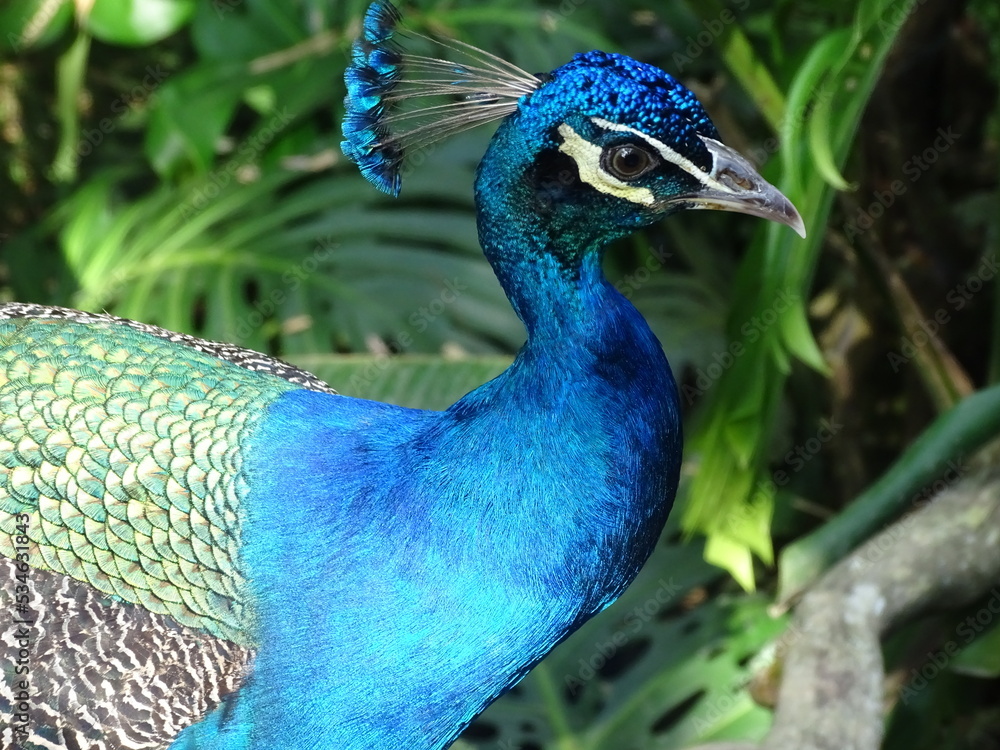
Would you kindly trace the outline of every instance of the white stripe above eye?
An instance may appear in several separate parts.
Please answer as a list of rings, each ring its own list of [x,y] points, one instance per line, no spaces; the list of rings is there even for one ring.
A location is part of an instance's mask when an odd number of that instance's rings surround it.
[[[602,147],[585,140],[568,125],[564,123],[559,125],[558,130],[563,139],[558,151],[568,154],[576,163],[580,179],[601,192],[639,204],[648,206],[654,204],[655,197],[649,188],[633,186],[615,178],[602,169],[601,164]]]
[[[625,132],[642,139],[655,149],[664,160],[677,166],[690,174],[707,187],[725,193],[736,194],[735,190],[717,180],[709,173],[705,172],[692,162],[662,142],[636,129],[596,117],[591,117],[591,121],[596,125],[606,130]]]

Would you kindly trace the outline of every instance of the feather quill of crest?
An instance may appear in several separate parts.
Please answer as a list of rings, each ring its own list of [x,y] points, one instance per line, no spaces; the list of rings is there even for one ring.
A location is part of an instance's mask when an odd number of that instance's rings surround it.
[[[463,42],[430,38],[416,32],[399,30],[400,14],[390,2],[375,2],[364,17],[362,34],[354,43],[351,63],[345,73],[347,91],[341,149],[350,160],[357,164],[363,175],[379,189],[395,196],[400,192],[402,165],[408,155],[446,137],[510,114],[516,109],[518,100],[542,85],[539,78],[498,57]],[[453,60],[406,53],[397,40],[398,35],[428,39],[448,50]]]

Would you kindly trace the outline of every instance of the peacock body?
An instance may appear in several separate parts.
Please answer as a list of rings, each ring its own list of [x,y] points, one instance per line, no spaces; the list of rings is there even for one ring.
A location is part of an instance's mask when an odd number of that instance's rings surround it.
[[[545,76],[530,76],[490,57],[480,68],[405,56],[393,41],[398,15],[386,2],[371,7],[349,72],[344,150],[381,189],[398,192],[401,161],[408,148],[483,120],[505,115],[476,176],[480,242],[529,335],[510,369],[439,413],[339,396],[312,375],[259,354],[108,316],[21,304],[0,305],[0,606],[19,622],[3,632],[0,742],[4,748],[168,748],[172,750],[446,748],[477,714],[586,620],[616,599],[650,554],[671,507],[680,463],[681,441],[676,389],[661,347],[636,310],[601,274],[601,257],[606,244],[681,207],[725,208],[765,216],[802,229],[795,210],[740,157],[726,148],[693,95],[663,72],[620,55],[590,52]],[[391,114],[407,64],[451,76],[465,97],[452,109],[431,110],[433,121],[407,129]]]

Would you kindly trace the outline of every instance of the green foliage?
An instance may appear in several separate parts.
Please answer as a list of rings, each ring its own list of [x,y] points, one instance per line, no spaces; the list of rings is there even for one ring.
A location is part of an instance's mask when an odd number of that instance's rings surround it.
[[[925,385],[933,369],[953,404],[1000,370],[1000,307],[953,295],[999,243],[996,86],[1000,76],[996,3],[975,0],[968,16],[944,3],[880,0],[708,0],[704,2],[415,0],[405,8],[409,24],[469,41],[531,70],[550,70],[585,48],[620,50],[665,68],[696,90],[728,142],[749,154],[800,209],[810,232],[805,242],[785,228],[716,212],[677,216],[615,249],[607,263],[608,276],[640,308],[663,343],[682,389],[688,441],[681,502],[651,562],[620,602],[592,621],[475,724],[464,742],[482,749],[674,748],[706,740],[758,738],[768,729],[769,713],[752,702],[745,690],[755,659],[786,626],[765,607],[777,581],[768,567],[778,547],[781,597],[792,594],[881,525],[905,511],[899,500],[928,492],[946,459],[968,453],[996,434],[996,394],[985,390],[935,421]],[[347,394],[440,409],[504,368],[524,335],[478,247],[472,198],[473,170],[490,134],[476,131],[417,154],[397,202],[376,193],[339,154],[343,66],[366,1],[276,0],[7,0],[0,16],[0,297],[101,310],[277,354],[310,369]],[[938,730],[937,720],[996,729],[981,683],[996,675],[996,628],[975,640],[890,721],[890,750],[973,747],[974,730]],[[957,146],[935,151],[934,166],[907,177],[906,167],[925,154],[938,126],[961,133]],[[929,636],[919,627],[898,636],[893,657],[905,673]],[[729,571],[744,589],[761,582],[764,595],[746,595],[704,557]],[[838,425],[830,441],[817,441],[823,418]],[[929,337],[926,323],[953,319]]]
[[[195,0],[95,0],[92,6],[82,19],[82,28],[95,38],[113,44],[140,46],[157,42],[174,33],[188,22],[195,9]]]
[[[799,68],[789,88],[788,102],[778,124],[784,149],[780,153],[781,177],[777,183],[805,217],[809,237],[804,242],[775,226],[760,226],[742,268],[727,331],[733,340],[745,339],[746,355],[736,360],[712,392],[699,429],[691,441],[702,458],[701,468],[692,485],[691,499],[685,510],[685,529],[708,534],[708,559],[728,569],[747,589],[755,585],[751,552],[770,564],[773,559],[770,530],[776,483],[765,476],[768,446],[792,356],[823,372],[827,368],[810,332],[806,314],[806,300],[835,190],[847,186],[840,174],[866,103],[874,87],[895,35],[883,33],[884,16],[898,4],[885,0],[874,0],[858,4],[853,26],[832,31],[817,41]],[[752,341],[744,333],[747,321],[773,321]],[[793,299],[793,304],[779,305],[783,294]]]

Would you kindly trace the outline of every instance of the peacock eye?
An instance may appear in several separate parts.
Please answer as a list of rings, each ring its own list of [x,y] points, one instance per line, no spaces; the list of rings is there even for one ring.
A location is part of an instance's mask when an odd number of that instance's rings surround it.
[[[617,179],[624,181],[635,180],[656,166],[657,160],[650,152],[635,144],[619,144],[605,149],[602,154],[601,163],[603,170]]]

